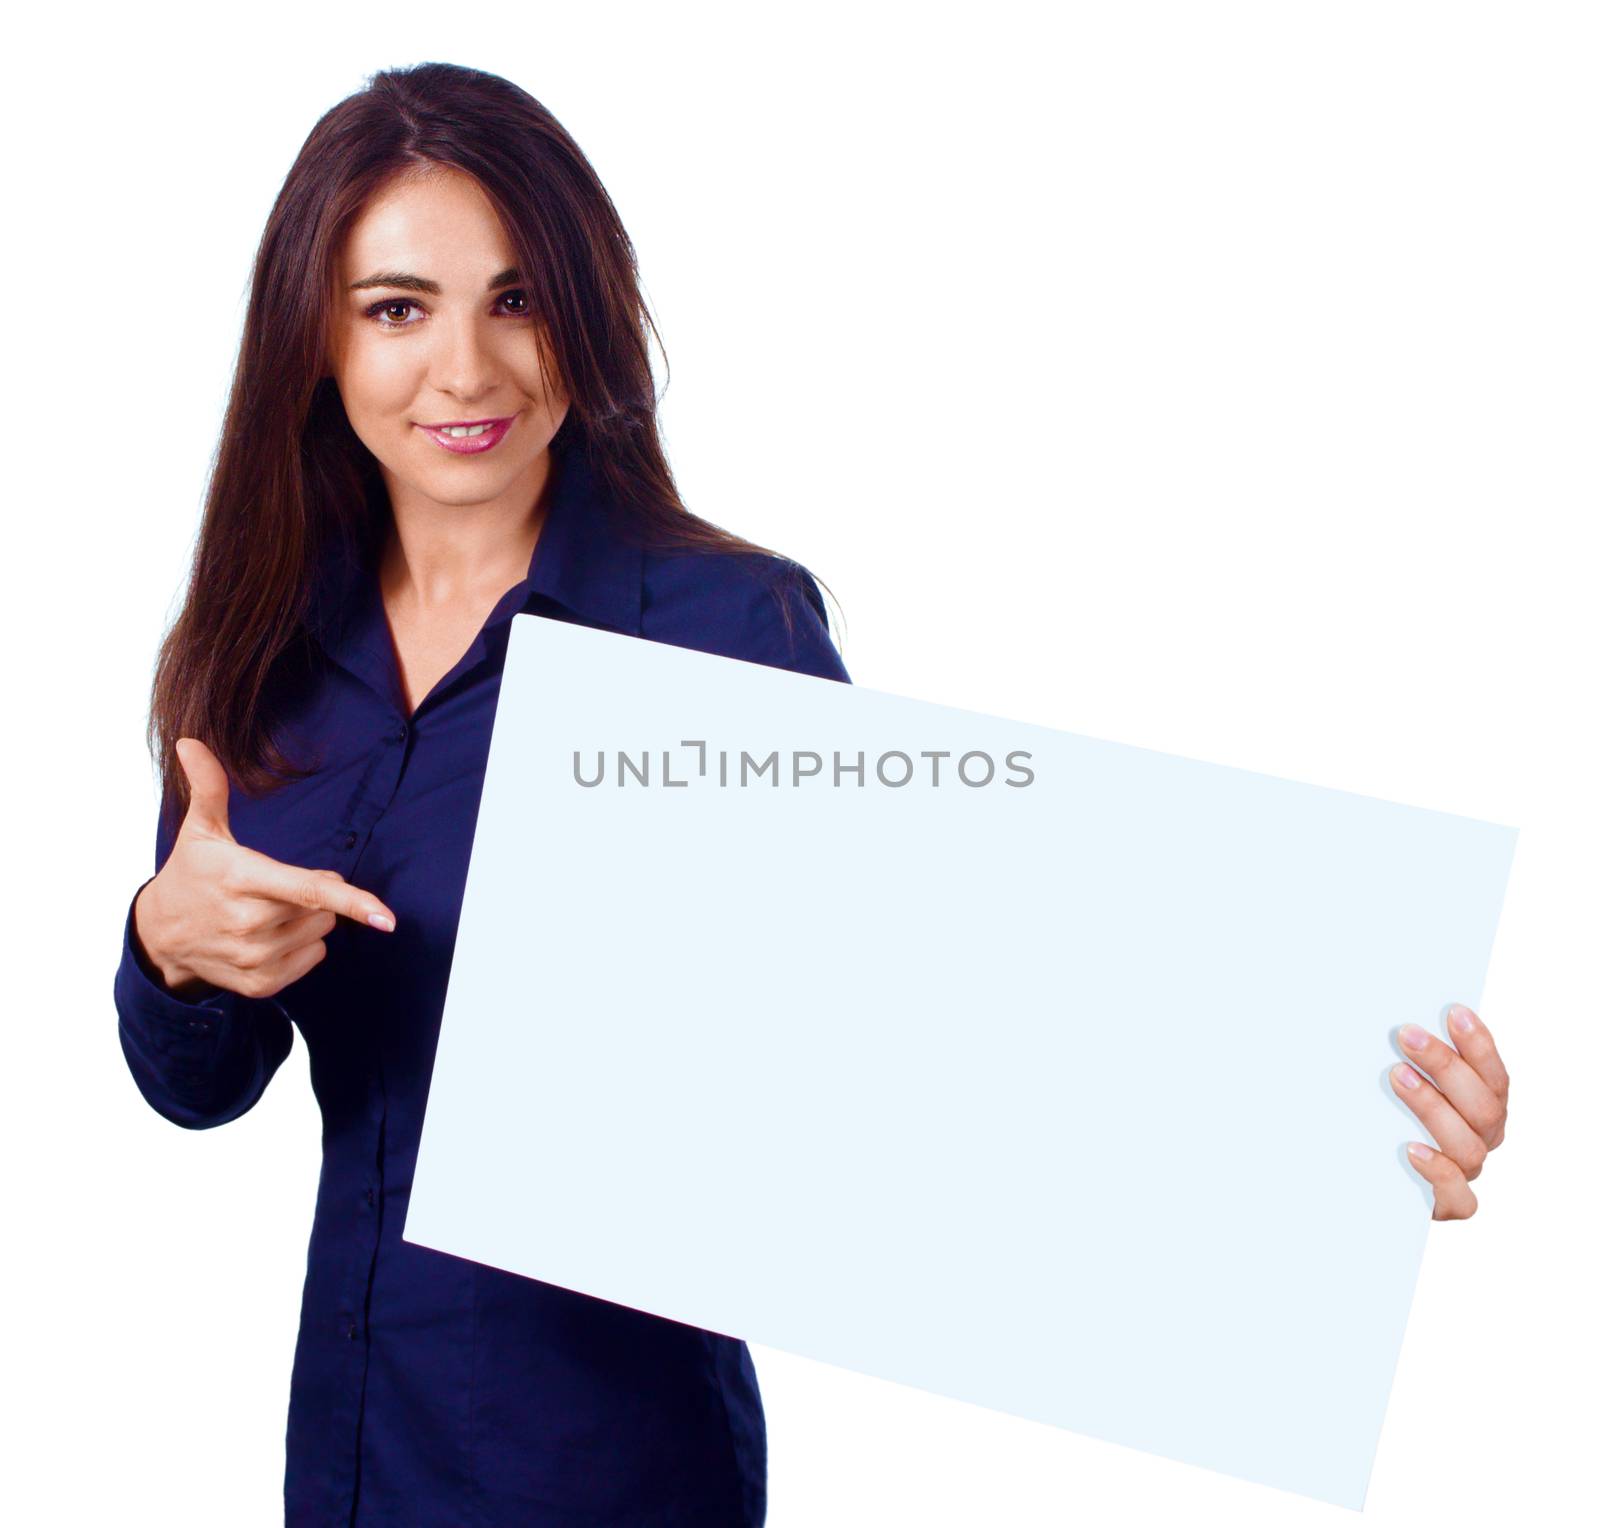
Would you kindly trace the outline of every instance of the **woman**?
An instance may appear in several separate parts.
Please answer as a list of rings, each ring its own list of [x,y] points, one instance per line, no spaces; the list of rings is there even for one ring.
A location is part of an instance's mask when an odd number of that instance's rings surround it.
[[[494,75],[434,64],[380,75],[318,122],[289,173],[261,241],[237,370],[184,607],[161,651],[151,715],[165,782],[154,875],[131,904],[115,992],[127,1065],[152,1108],[190,1129],[221,1125],[253,1107],[301,1030],[324,1123],[324,1158],[308,1260],[287,1430],[286,1512],[289,1523],[759,1525],[765,1517],[765,1430],[757,1381],[744,1343],[404,1243],[401,1235],[512,614],[530,612],[848,682],[809,573],[686,512],[661,450],[633,251],[604,190],[578,148],[536,100]]]
[[[226,1123],[255,1104],[301,1029],[324,1122],[324,1152],[292,1386],[284,1499],[289,1523],[758,1525],[765,1519],[765,1433],[757,1382],[744,1344],[400,1241],[511,616],[522,610],[846,681],[810,574],[687,513],[662,456],[633,250],[603,189],[574,143],[540,105],[504,79],[433,63],[379,76],[318,123],[289,173],[259,251],[238,368],[184,608],[161,650],[151,716],[165,784],[153,876],[131,904],[115,988],[123,1048],[140,1091],[163,1116],[192,1129]],[[1503,1131],[1507,1080],[1492,1040],[1474,1014],[1453,1011],[1457,1045],[1402,1030],[1401,1044],[1433,1082],[1402,1063],[1392,1082],[1443,1149],[1415,1157],[1443,1220],[1473,1213],[1469,1182]]]

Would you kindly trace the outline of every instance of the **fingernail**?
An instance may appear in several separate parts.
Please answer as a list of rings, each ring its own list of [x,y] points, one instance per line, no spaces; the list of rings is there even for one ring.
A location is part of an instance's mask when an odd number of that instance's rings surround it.
[[[1418,1161],[1426,1162],[1432,1158],[1435,1153],[1427,1146],[1418,1142],[1410,1142],[1407,1147],[1408,1152]]]
[[[386,932],[393,931],[395,925],[392,919],[382,914],[374,913],[368,915],[368,923],[375,928]]]
[[[1408,1066],[1401,1064],[1395,1068],[1393,1074],[1402,1085],[1409,1089],[1416,1089],[1420,1083],[1420,1077]]]
[[[1423,1029],[1413,1024],[1406,1024],[1399,1029],[1399,1036],[1403,1044],[1414,1050],[1424,1047],[1429,1037]]]
[[[1472,1017],[1469,1010],[1460,1004],[1455,1004],[1448,1010],[1448,1019],[1452,1027],[1463,1033],[1470,1033],[1474,1028]]]

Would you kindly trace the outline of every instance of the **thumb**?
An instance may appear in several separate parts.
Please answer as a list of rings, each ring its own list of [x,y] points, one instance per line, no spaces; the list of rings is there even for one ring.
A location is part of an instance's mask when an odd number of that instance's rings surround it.
[[[229,782],[225,769],[205,744],[195,738],[179,738],[175,745],[176,754],[190,785],[190,801],[183,825],[234,842],[228,819]]]

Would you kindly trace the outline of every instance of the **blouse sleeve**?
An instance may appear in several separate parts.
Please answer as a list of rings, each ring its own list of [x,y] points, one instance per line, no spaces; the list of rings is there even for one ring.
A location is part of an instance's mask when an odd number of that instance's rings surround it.
[[[121,1046],[134,1081],[145,1100],[159,1115],[186,1129],[208,1128],[234,1120],[253,1106],[293,1046],[293,1027],[286,1010],[274,998],[252,998],[217,987],[188,1002],[171,994],[149,963],[137,939],[134,919],[136,892],[126,914],[120,963],[113,984]],[[157,824],[156,872],[173,849],[163,816]]]
[[[825,604],[815,579],[801,564],[779,558],[776,568],[756,582],[753,604],[747,616],[740,657],[771,666],[847,683],[852,681],[829,634]]]

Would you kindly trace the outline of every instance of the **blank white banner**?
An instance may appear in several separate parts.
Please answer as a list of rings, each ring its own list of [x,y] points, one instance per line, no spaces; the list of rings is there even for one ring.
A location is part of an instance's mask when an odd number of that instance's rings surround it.
[[[1517,834],[1511,828],[872,691],[534,616],[515,617],[405,1233],[406,1240],[694,1325],[1355,1508],[1364,1498],[1429,1223],[1432,1192],[1407,1163],[1402,1143],[1429,1135],[1390,1092],[1394,1029],[1410,1021],[1442,1034],[1449,1002],[1479,1003]]]

